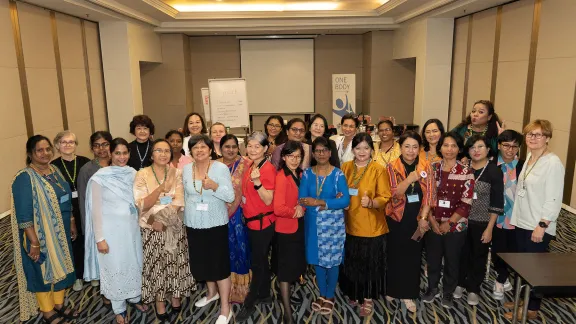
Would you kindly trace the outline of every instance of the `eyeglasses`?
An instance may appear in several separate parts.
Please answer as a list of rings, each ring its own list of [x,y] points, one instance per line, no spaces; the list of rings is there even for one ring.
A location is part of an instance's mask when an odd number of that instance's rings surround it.
[[[486,147],[485,145],[477,145],[479,146],[474,146],[470,147],[469,151],[480,151],[487,148]]]
[[[169,155],[171,152],[171,150],[167,149],[154,149],[153,152],[159,154],[164,154]]]
[[[60,145],[63,146],[72,146],[76,144],[76,142],[74,141],[60,141]]]
[[[531,132],[526,134],[526,138],[534,138],[539,140],[540,139],[544,137],[546,137],[547,136],[541,133],[533,133]]]
[[[290,127],[290,131],[292,131],[294,133],[305,133],[306,130],[303,128],[296,128],[292,127],[291,129]]]
[[[328,149],[316,149],[315,148],[314,153],[320,155],[325,154],[331,151]]]
[[[105,143],[94,143],[92,146],[92,148],[97,149],[103,148],[107,148],[111,145],[107,142]]]
[[[293,161],[301,159],[301,155],[297,155],[289,154],[290,155],[285,155],[285,157]]]
[[[272,128],[279,129],[282,127],[280,124],[269,124],[271,123],[268,124],[266,125]]]
[[[385,128],[383,129],[379,129],[378,131],[383,133],[388,132],[392,132],[392,128]]]
[[[501,143],[502,148],[506,150],[518,150],[519,148],[519,146],[518,145],[502,144]]]

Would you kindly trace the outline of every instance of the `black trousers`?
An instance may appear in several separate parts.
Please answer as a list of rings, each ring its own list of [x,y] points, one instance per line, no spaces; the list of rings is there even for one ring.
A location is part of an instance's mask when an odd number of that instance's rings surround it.
[[[496,279],[499,284],[504,284],[508,278],[510,273],[506,264],[497,255],[497,253],[512,253],[517,252],[517,248],[516,237],[515,229],[505,229],[499,228],[495,226],[493,230],[492,247],[492,258],[495,270],[497,273],[497,277]]]
[[[256,300],[269,297],[271,288],[271,275],[269,259],[270,249],[273,241],[275,230],[273,224],[262,230],[254,230],[248,229],[248,233],[251,249],[251,256],[252,278],[250,285],[250,289],[244,303],[247,306],[254,306]]]
[[[516,240],[519,253],[547,253],[550,241],[554,238],[552,235],[545,233],[543,239],[542,243],[536,243],[531,240],[533,230],[527,230],[516,227],[515,231],[516,235]],[[543,295],[539,294],[535,294],[532,292],[530,296],[530,300],[528,305],[528,309],[534,311],[539,311]]]
[[[428,275],[429,289],[435,289],[438,287],[442,273],[442,259],[444,259],[443,284],[443,292],[445,295],[453,293],[457,285],[459,276],[460,259],[462,247],[466,239],[467,231],[447,233],[443,235],[438,235],[431,230],[425,235],[426,257],[428,268]]]
[[[468,223],[467,235],[461,251],[458,286],[466,288],[468,292],[472,292],[478,294],[480,293],[480,287],[485,277],[487,260],[489,251],[490,243],[486,244],[481,242],[482,234],[486,229],[488,224],[470,221]]]
[[[83,280],[85,247],[85,241],[82,230],[80,221],[78,220],[82,217],[76,217],[77,237],[72,243],[74,266],[76,275],[76,279]]]

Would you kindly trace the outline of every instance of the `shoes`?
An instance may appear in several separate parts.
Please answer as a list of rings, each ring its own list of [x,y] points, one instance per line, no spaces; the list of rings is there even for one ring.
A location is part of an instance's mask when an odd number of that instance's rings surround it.
[[[73,290],[77,292],[82,291],[83,287],[83,281],[79,279],[77,279],[74,284],[73,286]]]
[[[454,307],[454,303],[453,299],[454,299],[452,294],[444,294],[441,303],[444,308],[452,308]]]
[[[504,291],[507,292],[512,290],[513,288],[513,287],[509,280],[507,279],[505,283],[504,284]]]
[[[91,282],[91,286],[94,287],[98,287],[99,285],[99,280],[92,280]]]
[[[402,299],[402,301],[406,307],[408,311],[412,312],[410,313],[415,313],[417,309],[416,310],[416,305],[414,301],[411,299]]]
[[[534,311],[528,310],[527,316],[527,320],[534,320],[538,318],[538,311]],[[519,307],[517,315],[517,320],[520,321],[522,320],[523,309]],[[508,312],[504,314],[504,317],[509,320],[512,321],[513,316],[513,312]]]
[[[231,308],[229,314],[227,317],[223,315],[219,315],[215,324],[228,324],[230,321],[233,315],[233,312]]]
[[[437,288],[431,289],[429,288],[426,293],[422,296],[422,301],[426,303],[431,303],[435,300],[433,299],[440,297],[440,293],[438,289]]]
[[[475,306],[479,304],[479,297],[476,293],[470,292],[469,294],[468,292],[467,300],[468,304],[472,306]]]
[[[453,298],[456,299],[460,299],[462,297],[464,290],[464,288],[459,286],[458,285],[453,293]]]
[[[200,300],[195,303],[195,306],[199,308],[203,307],[209,304],[214,301],[218,300],[220,297],[218,293],[216,293],[212,298],[208,299],[207,298],[206,296],[202,297]]]
[[[243,322],[247,320],[254,314],[256,310],[255,306],[242,306],[242,307],[239,313],[237,314],[236,318],[236,322]]]
[[[505,302],[503,305],[503,307],[509,309],[513,309],[514,307],[514,301],[510,302]],[[519,302],[519,307],[522,307],[524,302],[525,301],[521,300]]]
[[[504,298],[504,285],[496,281],[495,282],[493,289],[493,295],[492,295],[495,300],[503,300]]]

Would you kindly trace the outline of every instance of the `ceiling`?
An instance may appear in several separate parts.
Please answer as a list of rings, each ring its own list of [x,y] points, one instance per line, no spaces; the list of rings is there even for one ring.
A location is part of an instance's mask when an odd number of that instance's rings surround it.
[[[434,17],[456,17],[499,5],[511,0],[315,0],[311,1],[295,0],[20,0],[22,1],[76,16],[96,21],[125,20],[152,25],[158,33],[184,33],[190,35],[304,34],[360,34],[373,30],[389,30],[398,28],[400,24],[411,19],[425,16]]]

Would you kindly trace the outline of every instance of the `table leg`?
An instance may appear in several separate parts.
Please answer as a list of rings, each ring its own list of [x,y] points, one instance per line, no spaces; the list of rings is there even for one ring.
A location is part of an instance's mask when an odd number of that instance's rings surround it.
[[[512,319],[511,324],[516,324],[517,320],[519,305],[521,290],[522,278],[518,275],[516,275],[516,284],[514,300],[514,304],[513,315]]]
[[[530,285],[526,284],[524,295],[524,301],[522,319],[522,324],[526,324],[527,320],[528,307],[530,296],[531,289]]]

